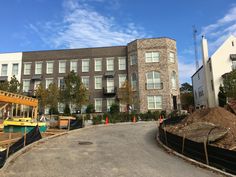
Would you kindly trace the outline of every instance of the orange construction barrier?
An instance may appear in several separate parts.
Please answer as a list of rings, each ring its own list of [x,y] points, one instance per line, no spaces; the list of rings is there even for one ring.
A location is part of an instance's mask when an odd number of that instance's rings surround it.
[[[109,120],[107,115],[105,123],[107,126],[109,124]]]

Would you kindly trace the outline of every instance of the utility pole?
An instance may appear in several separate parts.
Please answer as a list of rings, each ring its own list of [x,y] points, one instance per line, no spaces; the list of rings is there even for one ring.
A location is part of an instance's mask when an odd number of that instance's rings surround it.
[[[199,67],[198,57],[198,53],[197,42],[196,35],[197,37],[197,31],[194,24],[193,26],[193,38],[194,42],[195,56],[195,66],[197,71]]]

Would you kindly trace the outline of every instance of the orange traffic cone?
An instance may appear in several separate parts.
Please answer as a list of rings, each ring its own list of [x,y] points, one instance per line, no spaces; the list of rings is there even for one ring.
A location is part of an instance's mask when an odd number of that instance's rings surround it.
[[[105,123],[107,126],[109,124],[109,120],[107,115]]]
[[[162,115],[160,115],[159,122],[161,125],[163,123],[163,119]]]
[[[134,115],[133,119],[133,123],[136,123],[136,117]]]

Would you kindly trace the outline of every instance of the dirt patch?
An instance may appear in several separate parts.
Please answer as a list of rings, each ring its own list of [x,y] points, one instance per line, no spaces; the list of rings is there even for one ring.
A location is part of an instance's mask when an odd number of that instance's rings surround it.
[[[222,148],[231,149],[236,150],[236,149],[233,148],[236,147],[236,116],[223,108],[219,107],[214,107],[216,108],[208,108],[196,111],[183,120],[178,124],[173,126],[167,126],[167,131],[177,134],[182,131],[188,126],[194,123],[201,122],[207,122],[212,123],[218,127],[220,127],[227,130],[227,134],[224,137],[217,141],[213,143],[212,144]],[[207,133],[206,131],[205,134]]]

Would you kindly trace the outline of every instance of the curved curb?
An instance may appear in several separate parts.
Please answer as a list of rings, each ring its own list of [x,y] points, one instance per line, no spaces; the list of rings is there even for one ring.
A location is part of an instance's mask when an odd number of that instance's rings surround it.
[[[140,121],[135,123],[131,122],[115,123],[111,124],[110,122],[109,125],[101,124],[96,125],[92,125],[82,128],[69,131],[60,133],[58,134],[47,137],[44,138],[34,142],[34,143],[28,145],[11,155],[6,161],[4,165],[0,170],[0,175],[1,177],[4,173],[4,172],[12,162],[16,160],[17,158],[23,154],[28,152],[29,151],[34,147],[40,144],[42,144],[51,139],[68,134],[74,133],[75,132],[84,130],[99,127],[105,127],[114,126],[119,125],[117,126],[123,125],[127,125],[134,124],[132,125],[139,124],[143,124],[152,122],[156,122],[154,121]]]
[[[205,168],[212,171],[216,173],[218,173],[227,177],[235,177],[236,175],[231,174],[223,171],[219,169],[205,164],[195,160],[187,157],[188,156],[185,156],[175,151],[162,143],[159,139],[157,135],[156,134],[156,139],[157,143],[161,146],[166,150],[171,153],[189,162],[195,164],[193,165],[197,165],[201,167],[201,168]]]

